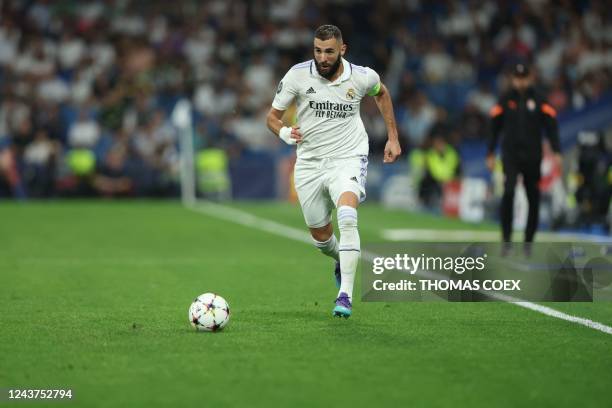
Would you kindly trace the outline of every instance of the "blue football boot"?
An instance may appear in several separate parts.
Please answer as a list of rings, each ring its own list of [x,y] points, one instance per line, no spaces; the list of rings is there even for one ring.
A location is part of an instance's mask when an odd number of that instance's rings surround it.
[[[344,292],[341,292],[335,303],[336,305],[333,310],[333,316],[337,317],[341,317],[348,318],[352,315],[352,305],[349,299],[349,295]]]

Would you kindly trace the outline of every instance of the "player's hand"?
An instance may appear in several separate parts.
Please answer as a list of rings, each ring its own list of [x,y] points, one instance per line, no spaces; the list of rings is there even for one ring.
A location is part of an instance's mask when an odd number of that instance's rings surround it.
[[[486,158],[486,165],[489,170],[489,171],[493,172],[495,167],[495,155],[493,154],[488,154]]]
[[[383,163],[391,163],[395,161],[399,157],[401,153],[401,148],[399,142],[396,140],[388,140],[385,147],[384,152],[384,156]]]
[[[283,127],[280,129],[279,136],[286,144],[293,145],[298,144],[302,142],[302,135],[299,129],[299,126],[294,126],[292,127]]]

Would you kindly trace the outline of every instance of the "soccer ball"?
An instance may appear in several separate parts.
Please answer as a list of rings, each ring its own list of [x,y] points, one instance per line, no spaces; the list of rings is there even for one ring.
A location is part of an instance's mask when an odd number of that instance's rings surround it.
[[[201,331],[218,331],[225,327],[229,321],[230,315],[229,305],[224,298],[213,293],[204,293],[196,298],[191,305],[189,309],[189,320],[192,326]]]

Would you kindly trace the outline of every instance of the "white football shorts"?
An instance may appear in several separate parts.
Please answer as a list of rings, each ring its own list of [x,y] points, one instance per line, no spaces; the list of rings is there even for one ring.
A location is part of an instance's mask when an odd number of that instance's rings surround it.
[[[361,203],[367,198],[365,190],[368,160],[366,155],[347,158],[307,159],[297,159],[294,171],[294,178],[295,186],[306,224],[311,228],[319,228],[331,223],[332,210],[336,207],[341,194],[345,192],[353,192],[358,198]]]

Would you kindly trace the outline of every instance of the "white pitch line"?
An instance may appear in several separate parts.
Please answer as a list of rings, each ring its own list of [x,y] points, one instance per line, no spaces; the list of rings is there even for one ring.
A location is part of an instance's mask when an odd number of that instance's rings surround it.
[[[409,241],[413,240],[420,241],[426,240],[439,241],[441,230],[429,229],[407,229],[383,229],[381,235],[385,240],[392,241]],[[483,241],[488,241],[497,242],[500,237],[499,232],[495,231],[459,230],[443,230],[444,234],[444,240],[448,242],[457,241],[461,242],[470,241],[474,241],[478,242]],[[538,237],[547,242],[565,242],[580,241],[603,242],[612,242],[612,238],[601,236],[594,236],[586,234],[557,232],[553,233],[547,232],[539,232]],[[520,240],[519,232],[515,233],[516,240]]]
[[[187,207],[188,209],[206,214],[211,216],[268,232],[276,235],[280,235],[291,239],[309,244],[314,244],[310,234],[304,231],[256,216],[238,209],[207,201]]]
[[[193,205],[185,206],[190,210],[208,215],[213,217],[230,221],[245,226],[250,227],[312,245],[312,239],[307,232],[250,214],[244,211],[208,201]],[[495,296],[508,303],[546,315],[590,328],[607,334],[612,335],[612,327],[606,325],[592,320],[567,314],[549,307],[499,294]],[[363,255],[369,258],[376,255],[364,251]]]
[[[55,266],[79,266],[90,265],[94,262],[96,265],[113,266],[127,265],[132,266],[148,266],[165,265],[201,263],[203,259],[193,258],[132,258],[128,259],[122,258],[88,258],[66,257],[28,257],[26,258],[21,258],[10,261],[16,264],[22,264],[39,265],[39,264]]]
[[[530,302],[524,301],[502,294],[495,293],[494,297],[512,304],[550,316],[574,323],[612,335],[612,327],[603,324],[592,320],[576,316],[566,314],[550,307]]]

